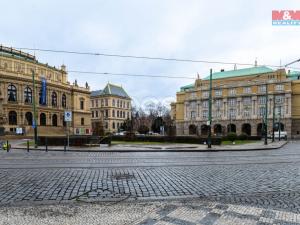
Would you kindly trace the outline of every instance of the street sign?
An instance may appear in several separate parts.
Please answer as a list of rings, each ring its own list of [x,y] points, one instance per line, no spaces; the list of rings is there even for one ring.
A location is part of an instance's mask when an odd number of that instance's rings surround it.
[[[71,122],[72,120],[72,112],[70,111],[65,111],[64,116],[64,121],[67,122]]]

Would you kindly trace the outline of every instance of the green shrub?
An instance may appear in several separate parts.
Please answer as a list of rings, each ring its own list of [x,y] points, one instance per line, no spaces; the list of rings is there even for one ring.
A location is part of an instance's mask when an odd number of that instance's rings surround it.
[[[247,140],[248,139],[248,135],[246,133],[242,133],[238,136],[238,140]]]
[[[232,132],[231,132],[227,134],[227,139],[232,142],[234,142],[237,138],[237,137],[236,133]]]

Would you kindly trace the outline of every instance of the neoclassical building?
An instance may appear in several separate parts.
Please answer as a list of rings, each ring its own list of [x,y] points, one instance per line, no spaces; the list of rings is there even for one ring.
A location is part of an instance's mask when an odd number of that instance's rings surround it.
[[[126,120],[131,119],[131,99],[122,86],[120,86],[108,83],[103,90],[92,91],[91,96],[91,104],[92,122],[92,126],[94,131],[101,130],[105,133],[113,133],[118,131],[122,125]]]
[[[0,46],[0,102],[2,98],[2,108],[5,131],[9,133],[15,133],[21,129],[25,135],[33,135],[34,116],[33,111],[33,104],[35,99],[36,111],[36,117],[39,135],[65,135],[66,131],[66,124],[64,121],[64,111],[72,111],[73,115],[73,119],[70,123],[70,134],[87,135],[91,134],[90,90],[88,86],[84,87],[79,87],[76,83],[72,85],[68,82],[66,68],[63,64],[60,69],[38,62],[34,56],[29,54],[15,49]],[[33,85],[33,81],[32,70],[35,74],[35,88]]]
[[[275,130],[281,129],[287,131],[289,137],[295,137],[300,135],[300,72],[290,71],[283,69],[274,70],[264,66],[254,66],[256,67],[241,69],[236,69],[229,71],[224,71],[213,73],[212,90],[212,131],[213,135],[225,135],[229,132],[235,132],[238,134],[245,133],[249,135],[256,135],[261,136],[264,131],[264,122],[265,114],[267,112],[268,124],[268,133],[271,133],[273,128],[273,120]],[[209,82],[209,75],[203,79],[198,79],[192,84],[182,87],[176,96],[176,102],[171,104],[171,115],[176,125],[177,135],[201,135],[205,136],[208,134]],[[266,101],[268,105],[266,112]]]

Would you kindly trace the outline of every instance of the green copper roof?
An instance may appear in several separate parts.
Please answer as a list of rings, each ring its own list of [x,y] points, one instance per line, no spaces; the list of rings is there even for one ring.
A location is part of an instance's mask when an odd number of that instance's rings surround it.
[[[179,89],[182,91],[184,91],[189,90],[194,88],[194,84],[188,84],[190,85],[183,86]]]
[[[289,71],[287,75],[288,78],[292,80],[298,80],[298,78],[300,75],[300,71]]]
[[[104,95],[113,95],[122,97],[126,98],[130,98],[129,96],[123,88],[123,87],[108,83],[103,90],[92,91],[91,96],[95,96]]]
[[[215,79],[220,79],[233,77],[246,76],[258,74],[269,73],[274,71],[272,69],[265,66],[258,66],[256,67],[247,68],[241,69],[233,70],[221,72],[217,72],[213,73],[212,78]],[[208,76],[204,78],[204,80],[208,80],[209,78],[209,76]]]

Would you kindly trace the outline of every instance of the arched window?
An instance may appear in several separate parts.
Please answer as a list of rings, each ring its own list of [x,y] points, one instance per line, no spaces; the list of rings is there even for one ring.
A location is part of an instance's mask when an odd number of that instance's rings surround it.
[[[62,107],[65,108],[66,108],[67,102],[66,96],[64,93],[62,96]]]
[[[9,125],[17,125],[17,113],[14,111],[10,111],[8,116],[9,118]]]
[[[57,116],[55,113],[52,117],[52,126],[57,126]]]
[[[27,86],[24,91],[24,102],[28,104],[32,103],[32,89]]]
[[[27,123],[27,125],[32,125],[33,123],[33,116],[31,112],[26,112],[25,116]]]
[[[41,113],[40,116],[40,126],[46,126],[46,114],[45,113]]]
[[[12,102],[16,102],[17,100],[17,91],[16,87],[12,84],[11,83],[8,87],[8,101]]]
[[[51,96],[52,100],[52,106],[56,107],[57,105],[57,93],[53,91]]]

